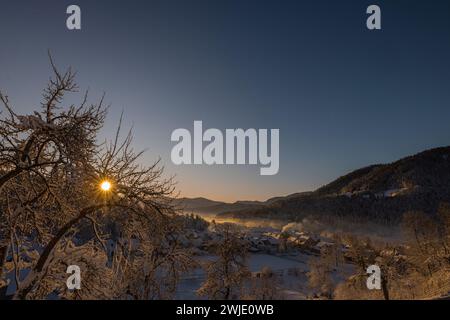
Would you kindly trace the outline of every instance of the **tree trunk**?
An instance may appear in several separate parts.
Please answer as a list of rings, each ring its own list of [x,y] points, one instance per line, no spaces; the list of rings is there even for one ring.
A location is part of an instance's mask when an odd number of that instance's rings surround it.
[[[3,275],[3,269],[7,256],[8,250],[8,246],[0,246],[0,280]]]
[[[3,186],[4,185],[11,179],[19,175],[23,170],[22,168],[18,168],[16,169],[11,171],[4,175],[0,177],[0,191]]]
[[[3,275],[3,271],[5,262],[7,257],[8,251],[8,246],[1,246],[0,249],[0,280],[2,279]],[[6,295],[6,290],[8,285],[6,284],[6,280],[5,283],[2,287],[2,285],[0,282],[0,300],[4,299],[4,295]]]
[[[50,241],[44,249],[31,273],[34,278],[23,288],[19,289],[14,296],[14,299],[26,299],[26,297],[40,279],[40,275],[42,272],[48,261],[48,259],[51,253],[61,239],[70,229],[87,215],[100,208],[105,206],[103,205],[88,207],[80,211],[79,215],[74,218],[64,225]]]
[[[388,280],[384,277],[382,277],[381,280],[382,289],[384,298],[386,300],[390,300],[389,296],[388,285]]]
[[[230,300],[230,294],[231,292],[230,287],[226,287],[225,298],[225,300]]]

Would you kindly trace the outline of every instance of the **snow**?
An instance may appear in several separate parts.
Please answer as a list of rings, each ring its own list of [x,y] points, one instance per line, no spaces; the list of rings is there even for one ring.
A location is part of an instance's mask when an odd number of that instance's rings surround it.
[[[290,284],[295,284],[299,281],[298,277],[290,275],[294,269],[298,269],[299,271],[306,272],[307,268],[306,262],[309,256],[301,254],[295,257],[290,257],[286,255],[282,256],[278,256],[266,254],[250,254],[250,257],[248,261],[249,268],[251,272],[256,272],[261,271],[263,267],[269,267],[277,274],[283,276],[284,281],[287,286]],[[183,276],[180,282],[175,298],[178,299],[189,299],[187,300],[201,299],[196,294],[196,290],[200,287],[205,278],[205,275],[202,269],[198,268]],[[200,258],[202,260],[210,260],[215,258],[212,256],[205,256]],[[291,294],[295,296],[301,295],[298,291]],[[298,284],[297,289],[301,287]]]

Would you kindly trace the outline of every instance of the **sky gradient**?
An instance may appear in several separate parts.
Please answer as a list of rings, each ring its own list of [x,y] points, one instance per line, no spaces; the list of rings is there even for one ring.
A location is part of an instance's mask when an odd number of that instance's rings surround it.
[[[39,107],[41,92],[50,74],[47,51],[51,50],[56,64],[62,69],[69,65],[77,70],[77,79],[81,89],[89,89],[94,100],[104,92],[111,107],[102,138],[111,137],[123,109],[125,127],[134,126],[136,149],[149,149],[143,160],[149,164],[160,155],[168,174],[175,174],[180,194],[191,197],[201,196],[226,201],[264,199],[275,196],[314,189],[350,171],[370,164],[389,162],[426,149],[450,144],[450,2],[445,0],[422,1],[320,1],[193,0],[185,1],[63,1],[59,0],[21,1],[3,2],[0,12],[0,89],[5,91],[19,112],[30,113]],[[259,166],[175,166],[170,162],[171,132],[179,127],[192,130],[193,120],[202,120],[205,128],[280,128],[280,170],[277,176],[259,176]],[[77,3],[82,9],[82,31],[66,30],[66,6]],[[382,9],[382,31],[369,31],[366,27],[366,7],[377,3]]]

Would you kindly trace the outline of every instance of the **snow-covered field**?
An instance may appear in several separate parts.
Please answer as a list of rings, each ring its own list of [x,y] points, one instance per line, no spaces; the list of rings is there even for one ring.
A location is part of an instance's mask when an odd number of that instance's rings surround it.
[[[299,298],[301,295],[302,284],[306,283],[306,275],[295,276],[293,271],[306,272],[307,270],[307,264],[305,263],[310,257],[306,255],[300,255],[295,257],[283,256],[278,256],[266,254],[251,254],[248,261],[248,265],[251,272],[258,272],[264,267],[269,267],[277,274],[281,276],[283,288],[291,292],[287,293],[293,296],[290,298]],[[199,268],[192,271],[184,276],[180,283],[176,296],[176,299],[199,299],[195,291],[200,287],[205,278],[203,270]],[[201,257],[201,259],[213,259],[212,255],[205,257]]]

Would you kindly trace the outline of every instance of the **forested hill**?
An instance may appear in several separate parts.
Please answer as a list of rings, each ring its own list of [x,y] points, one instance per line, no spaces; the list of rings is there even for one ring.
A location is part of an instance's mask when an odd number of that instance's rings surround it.
[[[350,217],[354,219],[366,219],[386,223],[398,223],[405,211],[423,211],[430,214],[435,212],[440,204],[444,202],[450,202],[450,147],[442,147],[424,151],[415,155],[406,157],[392,163],[374,165],[359,169],[343,176],[313,192],[295,194],[285,197],[277,197],[264,202],[238,202],[233,204],[215,203],[211,212],[223,217],[231,217],[243,219],[263,218],[268,219],[297,220],[309,215],[324,216]],[[209,208],[201,208],[206,212]]]

